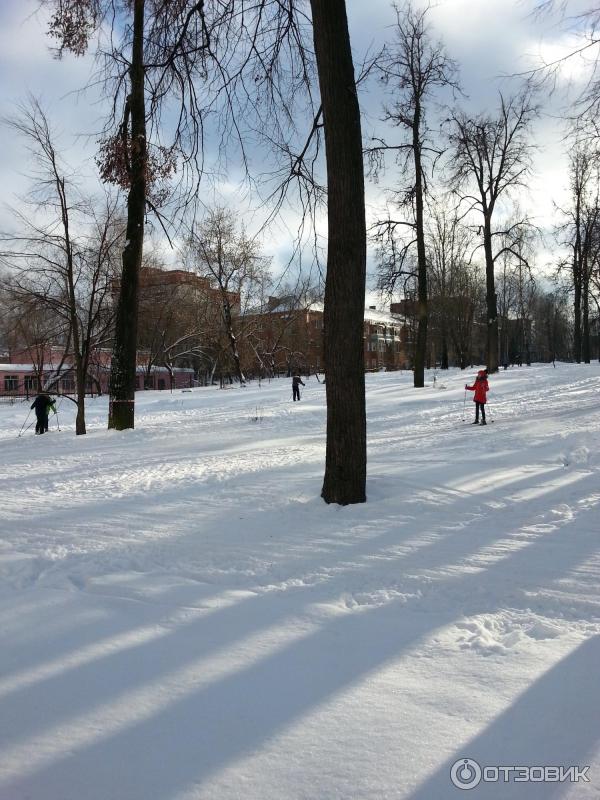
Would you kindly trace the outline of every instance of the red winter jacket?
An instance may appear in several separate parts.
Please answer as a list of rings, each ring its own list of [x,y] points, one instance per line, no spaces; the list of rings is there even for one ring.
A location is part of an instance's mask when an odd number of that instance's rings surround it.
[[[470,391],[474,391],[474,402],[486,404],[486,395],[489,390],[489,386],[486,375],[483,371],[480,371],[477,376],[473,385],[471,386],[466,385],[465,388]]]

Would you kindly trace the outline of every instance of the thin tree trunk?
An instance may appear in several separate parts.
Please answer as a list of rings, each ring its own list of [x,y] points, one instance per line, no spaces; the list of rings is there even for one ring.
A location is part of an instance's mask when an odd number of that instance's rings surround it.
[[[223,314],[226,331],[230,346],[235,367],[237,375],[241,385],[245,384],[245,377],[243,373],[237,344],[237,340],[233,328],[231,309],[227,300],[225,300],[223,304]]]
[[[487,369],[490,374],[498,371],[498,327],[497,298],[495,288],[494,263],[492,251],[491,219],[486,215],[484,221],[484,248],[486,268],[486,297],[487,319],[487,344],[486,351]]]
[[[445,330],[446,329],[442,329],[441,338],[441,360],[440,365],[442,370],[448,370],[449,368],[448,342]]]
[[[581,328],[581,358],[584,363],[589,364],[591,359],[590,333],[589,318],[589,288],[588,281],[584,278],[582,288],[582,304],[581,315],[582,319]],[[587,274],[587,263],[583,272],[585,277]]]
[[[362,144],[359,108],[344,0],[311,0],[314,39],[324,119],[328,188],[328,249],[324,309],[324,347],[326,378],[327,418],[326,460],[322,496],[327,503],[349,504],[366,501],[366,425],[363,336],[366,268],[366,233]]]
[[[122,257],[122,273],[115,327],[115,338],[112,357],[110,380],[109,428],[120,430],[134,427],[134,410],[135,392],[139,280],[143,248],[146,195],[146,149],[144,74],[144,51],[143,44],[145,0],[133,0],[134,12],[132,58],[130,69],[131,92],[127,102],[131,121],[131,143],[130,186],[127,208],[127,238]]]
[[[574,248],[572,273],[573,271],[574,306],[573,356],[575,361],[580,364],[582,344],[581,337],[582,333],[581,326],[581,308],[582,276],[581,241],[579,209],[579,201],[578,199],[576,213],[576,238]]]
[[[574,320],[573,343],[573,355],[574,359],[577,363],[581,363],[582,338],[581,319],[581,287],[580,282],[576,280],[574,286]]]
[[[85,369],[80,359],[78,357],[76,365],[76,379],[77,401],[76,428],[76,435],[86,435],[85,410]]]

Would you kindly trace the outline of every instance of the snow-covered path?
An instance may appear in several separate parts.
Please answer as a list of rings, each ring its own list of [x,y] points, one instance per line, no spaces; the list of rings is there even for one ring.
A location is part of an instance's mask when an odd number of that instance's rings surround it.
[[[600,798],[600,455],[600,366],[560,365],[513,369],[491,377],[490,412],[495,421],[484,429],[462,422],[465,373],[438,374],[437,386],[415,391],[409,374],[368,375],[369,475],[367,504],[347,508],[327,507],[319,499],[324,457],[324,387],[311,378],[300,404],[291,404],[288,380],[240,389],[138,394],[137,430],[121,433],[105,431],[106,399],[90,402],[88,437],[74,437],[71,403],[60,406],[61,433],[16,438],[28,407],[0,405],[0,800],[349,800],[479,798]],[[589,783],[485,783],[467,793],[451,785],[450,768],[460,758],[474,758],[482,765],[590,765]]]

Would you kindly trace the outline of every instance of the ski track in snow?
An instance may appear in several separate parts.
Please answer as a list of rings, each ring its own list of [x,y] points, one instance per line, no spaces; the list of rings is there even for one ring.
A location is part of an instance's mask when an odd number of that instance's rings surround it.
[[[450,764],[464,756],[489,764],[591,764],[590,784],[483,784],[468,795],[475,798],[600,798],[600,538],[600,366],[559,365],[516,368],[491,377],[487,428],[471,426],[474,406],[462,387],[471,374],[452,370],[442,376],[444,388],[412,389],[410,374],[367,375],[369,472],[367,504],[345,508],[327,507],[318,499],[324,462],[325,388],[311,378],[298,405],[290,402],[289,380],[240,389],[138,394],[136,431],[106,432],[106,398],[88,402],[88,436],[74,437],[73,403],[58,409],[62,432],[17,438],[29,405],[0,406],[0,587],[0,747],[0,800],[214,800],[290,798],[439,800],[465,795],[450,784]]]

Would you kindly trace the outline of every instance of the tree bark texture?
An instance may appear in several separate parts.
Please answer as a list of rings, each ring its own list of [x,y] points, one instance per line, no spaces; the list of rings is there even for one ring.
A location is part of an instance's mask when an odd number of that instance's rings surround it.
[[[328,249],[324,309],[324,352],[326,375],[327,419],[326,460],[322,496],[326,503],[350,504],[366,501],[366,424],[363,332],[366,266],[366,233],[362,144],[360,116],[348,29],[345,0],[311,0],[314,40],[324,121],[328,191]]]
[[[589,290],[588,267],[584,263],[582,287],[581,310],[581,359],[585,364],[589,364],[591,360],[590,326],[589,321]]]
[[[420,106],[417,102],[413,118],[413,152],[415,175],[415,230],[417,243],[418,299],[417,305],[418,311],[418,322],[414,369],[414,388],[424,387],[424,376],[427,346],[428,314],[427,265],[425,242],[424,217],[423,182],[420,133],[421,117]]]
[[[486,297],[487,319],[487,342],[486,353],[488,373],[492,374],[498,371],[498,324],[497,299],[495,287],[494,262],[492,246],[491,220],[487,215],[484,220],[484,247],[486,270]]]
[[[134,0],[133,5],[134,12],[132,58],[130,69],[131,92],[128,98],[128,111],[131,123],[130,150],[130,187],[128,197],[126,242],[122,257],[122,275],[117,308],[110,380],[109,428],[120,430],[134,427],[134,406],[136,382],[136,365],[139,277],[143,248],[146,195],[146,155],[147,151],[145,118],[144,55],[144,12],[145,0]]]
[[[574,359],[577,363],[581,363],[582,343],[582,319],[581,302],[582,296],[580,275],[578,270],[574,270],[574,318],[573,341],[573,355]]]
[[[582,244],[581,229],[582,225],[581,212],[581,204],[580,193],[577,191],[576,198],[575,223],[576,233],[574,248],[572,269],[573,273],[574,303],[573,357],[577,363],[581,363],[582,337],[581,303],[582,287]]]
[[[225,296],[223,303],[223,318],[235,368],[237,376],[241,386],[245,384],[245,377],[242,368],[237,343],[237,339],[234,332],[231,308],[227,297]]]

